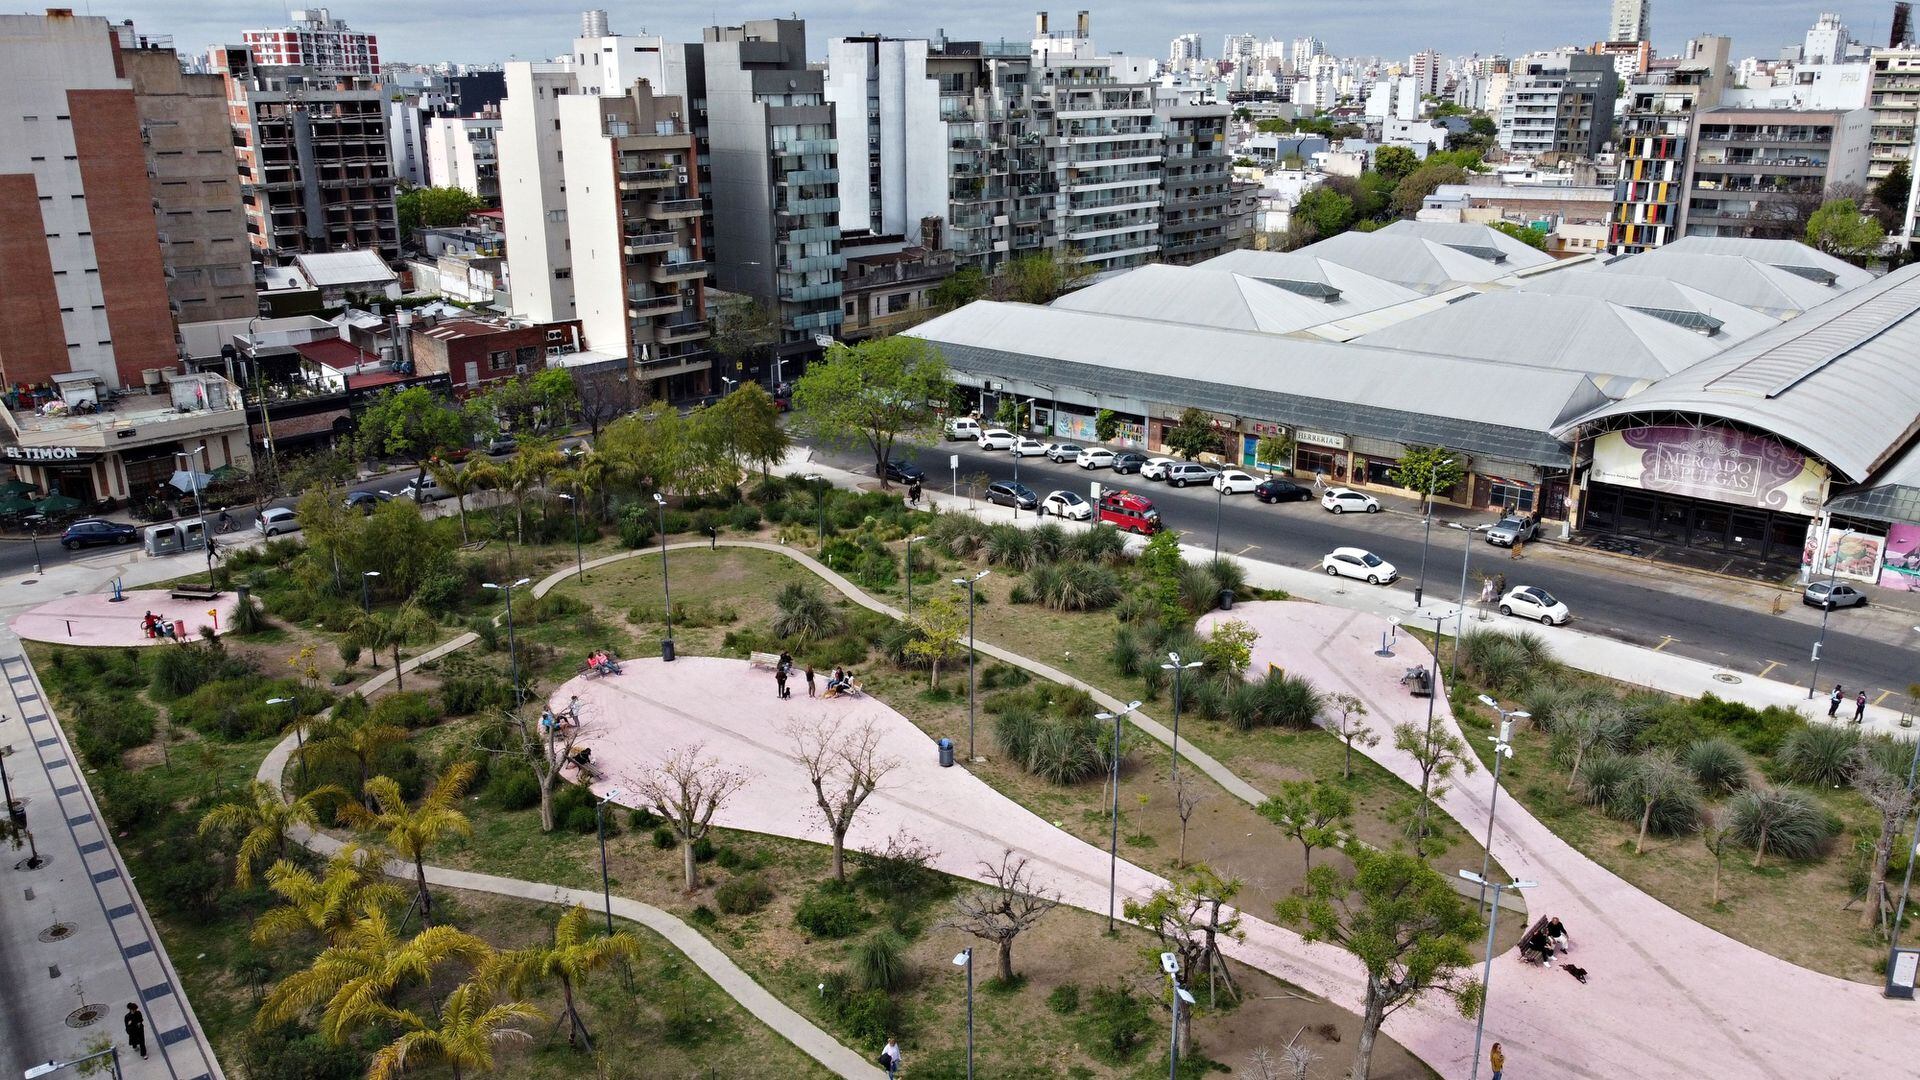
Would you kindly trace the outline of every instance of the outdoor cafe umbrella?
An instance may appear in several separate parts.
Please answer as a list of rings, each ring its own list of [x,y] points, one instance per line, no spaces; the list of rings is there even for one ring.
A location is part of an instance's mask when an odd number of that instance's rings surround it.
[[[244,481],[248,475],[246,471],[229,464],[224,464],[214,469],[207,477],[213,483],[230,483]]]
[[[53,494],[39,501],[35,504],[35,509],[41,514],[49,517],[69,512],[83,506],[82,501],[73,497],[57,494]]]
[[[0,484],[0,499],[15,499],[26,495],[37,490],[35,485],[19,480],[12,480]]]
[[[168,483],[183,493],[192,493],[198,490],[202,491],[213,483],[213,477],[210,473],[186,470],[176,470]]]
[[[33,503],[16,495],[0,498],[0,516],[17,516],[33,512],[35,508]]]

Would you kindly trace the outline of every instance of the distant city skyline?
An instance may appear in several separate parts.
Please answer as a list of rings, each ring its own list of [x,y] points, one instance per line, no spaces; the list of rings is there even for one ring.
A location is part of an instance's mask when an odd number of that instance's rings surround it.
[[[1092,13],[1093,36],[1103,50],[1164,58],[1172,37],[1197,32],[1210,57],[1227,34],[1245,32],[1264,38],[1319,37],[1332,55],[1398,58],[1429,47],[1447,56],[1498,53],[1509,55],[1600,40],[1607,33],[1611,0],[1568,0],[1546,5],[1533,0],[1487,0],[1471,8],[1472,18],[1461,18],[1462,8],[1429,0],[1366,0],[1291,13],[1282,6],[1243,0],[1167,4],[1161,0],[1083,0],[1050,9],[1042,0],[1016,4],[994,0],[928,17],[914,7],[875,0],[833,0],[796,9],[808,21],[809,55],[823,59],[827,38],[862,33],[931,38],[943,28],[952,39],[1028,39],[1036,10],[1051,10],[1054,29],[1071,28],[1076,10],[1085,5]],[[596,4],[564,0],[421,0],[404,6],[337,0],[325,6],[355,29],[378,34],[382,57],[390,62],[471,64],[537,59],[563,53],[579,27],[579,12]],[[1830,0],[1747,0],[1739,5],[1700,0],[1654,0],[1652,15],[1655,55],[1676,53],[1688,37],[1713,32],[1734,37],[1733,57],[1774,57],[1782,46],[1797,44],[1822,10],[1837,10],[1857,39],[1883,45],[1893,8],[1891,2],[1837,4]],[[110,0],[92,5],[92,13],[116,21],[132,18],[144,34],[171,36],[180,52],[200,55],[212,44],[237,43],[245,29],[283,25],[293,1],[205,0],[185,7],[176,0]],[[692,41],[706,25],[789,15],[796,8],[743,4],[676,7],[672,13],[602,2],[615,33],[652,33]]]

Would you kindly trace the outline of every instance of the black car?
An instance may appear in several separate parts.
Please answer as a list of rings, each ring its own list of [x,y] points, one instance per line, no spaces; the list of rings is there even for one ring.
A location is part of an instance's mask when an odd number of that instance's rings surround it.
[[[1123,474],[1129,474],[1138,473],[1140,469],[1149,459],[1147,455],[1139,452],[1128,451],[1119,453],[1115,457],[1111,468],[1114,473]]]
[[[1012,480],[992,483],[987,490],[987,498],[990,503],[1028,510],[1037,508],[1039,498],[1033,490],[1018,482]]]
[[[1313,496],[1311,490],[1286,479],[1275,477],[1266,480],[1256,486],[1253,492],[1262,503],[1272,503],[1310,500]]]
[[[373,491],[353,491],[348,494],[345,500],[345,508],[351,510],[358,510],[365,514],[371,514],[380,502],[390,501],[391,496]]]
[[[891,482],[914,483],[923,482],[926,474],[923,469],[912,463],[898,460],[889,460],[885,467],[885,479]]]
[[[85,519],[69,525],[62,534],[60,542],[66,549],[73,550],[96,544],[125,544],[134,542],[139,536],[138,529],[131,525],[100,519]]]

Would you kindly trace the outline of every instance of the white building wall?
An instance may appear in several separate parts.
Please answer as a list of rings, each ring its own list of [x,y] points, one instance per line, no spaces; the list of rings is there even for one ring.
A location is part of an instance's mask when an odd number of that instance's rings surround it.
[[[878,41],[836,39],[830,42],[826,97],[833,109],[842,144],[839,186],[841,228],[850,232],[872,230],[878,217],[878,232],[917,238],[923,217],[947,218],[948,127],[941,119],[938,83],[928,77],[926,40]],[[867,167],[868,91],[870,73],[874,78],[879,110],[880,166],[877,215]]]
[[[428,128],[426,142],[427,175],[432,186],[459,188],[477,196],[481,194],[478,181],[480,163],[491,158],[476,152],[476,147],[497,142],[501,120],[485,117],[435,117]]]
[[[602,134],[601,102],[592,95],[570,94],[560,98],[558,147],[565,155],[568,211],[566,224],[572,273],[574,313],[580,320],[588,349],[623,356],[628,355],[624,261],[614,143]]]
[[[507,95],[503,101],[500,133],[497,139],[501,193],[513,311],[540,322],[575,318],[571,259],[568,253],[568,205],[559,140],[553,137],[560,98],[555,91],[573,85],[569,65],[510,62],[506,68]]]
[[[625,94],[636,80],[646,79],[657,95],[685,97],[684,49],[654,35],[616,35],[606,37],[574,39],[573,60],[583,94]]]

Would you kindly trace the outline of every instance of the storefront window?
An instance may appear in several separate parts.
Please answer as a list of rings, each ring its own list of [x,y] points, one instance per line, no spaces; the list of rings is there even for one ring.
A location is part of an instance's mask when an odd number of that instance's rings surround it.
[[[1297,471],[1326,476],[1331,482],[1343,482],[1345,478],[1345,457],[1343,453],[1302,445],[1295,452],[1295,467]]]
[[[1535,489],[1531,486],[1494,477],[1490,485],[1489,505],[1494,508],[1503,510],[1514,511],[1524,514],[1533,511],[1535,499]]]
[[[1649,496],[1628,493],[1621,496],[1620,502],[1618,528],[1624,532],[1650,536],[1654,534],[1654,499]]]
[[[1656,499],[1655,504],[1655,514],[1652,534],[1654,538],[1673,542],[1686,543],[1689,535],[1690,507],[1688,503],[1671,499]]]
[[[1724,547],[1729,533],[1731,518],[1730,508],[1702,503],[1694,506],[1692,544],[1698,546]]]
[[[1364,474],[1367,483],[1388,486],[1397,486],[1392,474],[1399,462],[1388,460],[1369,459],[1364,459]]]

